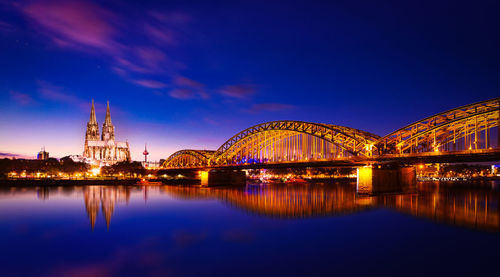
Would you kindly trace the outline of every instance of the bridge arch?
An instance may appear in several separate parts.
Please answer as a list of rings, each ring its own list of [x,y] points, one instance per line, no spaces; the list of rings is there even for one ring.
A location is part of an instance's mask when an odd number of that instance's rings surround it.
[[[216,151],[208,150],[181,150],[171,155],[162,165],[167,168],[230,165],[246,163],[288,162],[318,160],[332,160],[352,156],[372,157],[376,159],[394,157],[391,155],[411,154],[425,156],[434,155],[438,152],[473,151],[480,153],[492,153],[500,149],[500,98],[494,98],[445,111],[410,124],[382,137],[364,131],[342,126],[327,124],[288,120],[267,122],[250,127],[236,134],[221,145]],[[463,152],[468,154],[473,152]]]
[[[162,165],[162,167],[166,167],[170,168],[177,167],[189,167],[204,166],[208,165],[209,160],[215,151],[211,150],[202,150],[184,149],[176,152],[170,155],[165,161]]]
[[[498,132],[499,122],[500,98],[493,99],[479,102],[452,109],[423,119],[401,128],[379,139],[374,146],[378,149],[379,155],[390,154],[402,154],[428,152],[469,150],[487,149],[496,144],[496,147],[500,147],[500,132]],[[490,135],[492,128],[497,128],[497,134],[492,136]],[[497,136],[497,142],[493,142],[491,138]]]
[[[327,158],[340,156],[357,155],[370,156],[372,146],[380,137],[371,133],[347,127],[327,124],[285,120],[283,121],[272,121],[256,125],[239,132],[224,143],[219,148],[211,157],[209,164],[229,164],[251,162],[282,161],[290,161]]]

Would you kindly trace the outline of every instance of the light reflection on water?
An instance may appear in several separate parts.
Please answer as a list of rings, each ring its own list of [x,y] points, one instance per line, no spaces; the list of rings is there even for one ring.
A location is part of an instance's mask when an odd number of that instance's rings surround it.
[[[226,187],[210,188],[175,186],[102,186],[70,187],[4,187],[0,189],[1,242],[7,247],[18,248],[19,253],[11,255],[4,251],[0,257],[2,261],[11,261],[4,269],[8,276],[40,275],[45,276],[64,276],[71,270],[60,264],[84,265],[83,276],[153,274],[152,269],[160,275],[167,274],[195,276],[204,273],[202,269],[189,267],[190,260],[195,260],[211,273],[231,276],[240,264],[234,261],[236,257],[248,259],[261,255],[278,255],[279,266],[288,266],[292,275],[311,264],[293,264],[298,252],[306,252],[314,262],[318,273],[333,273],[328,261],[321,262],[329,248],[335,246],[338,251],[345,254],[335,263],[348,274],[362,273],[362,269],[352,269],[351,264],[365,255],[376,261],[375,255],[390,259],[399,259],[398,254],[382,251],[378,243],[398,248],[410,243],[409,252],[424,246],[432,236],[446,237],[451,242],[441,241],[426,245],[431,248],[441,248],[443,256],[453,249],[446,249],[460,240],[468,250],[476,247],[471,255],[485,254],[490,258],[499,257],[495,249],[490,255],[485,245],[500,246],[500,192],[493,182],[479,188],[470,188],[422,183],[412,192],[366,196],[358,195],[354,184],[297,184],[251,185],[233,188]],[[111,256],[130,242],[141,244],[132,247],[139,263],[131,257],[117,268],[99,263],[95,269],[95,260],[108,251]],[[38,271],[19,267],[20,259],[38,258],[44,270]],[[59,258],[57,262],[46,256],[39,256],[47,250],[44,240],[49,240]],[[222,267],[212,262],[218,258],[234,262]],[[202,261],[197,260],[199,253],[214,253]],[[356,246],[364,253],[351,253],[351,247]],[[269,252],[259,253],[262,246]],[[341,240],[352,242],[345,246]],[[86,249],[87,244],[97,248]],[[417,240],[422,246],[413,245]],[[95,255],[97,249],[104,252]],[[449,261],[456,263],[456,257]]]
[[[449,186],[441,186],[430,183],[421,183],[413,193],[394,193],[371,196],[358,195],[353,184],[290,184],[268,185],[248,185],[244,188],[236,187],[205,188],[184,186],[109,186],[16,188],[15,187],[0,189],[0,199],[5,198],[14,199],[19,196],[36,195],[36,199],[48,201],[53,197],[83,198],[91,228],[94,229],[98,214],[102,213],[108,229],[117,204],[126,204],[130,201],[131,195],[140,196],[147,202],[148,197],[156,196],[167,196],[171,198],[185,200],[215,199],[232,208],[237,209],[260,216],[276,218],[303,218],[319,216],[337,216],[377,208],[385,208],[439,222],[481,230],[500,231],[499,203],[500,197],[500,191],[482,188],[464,188]]]

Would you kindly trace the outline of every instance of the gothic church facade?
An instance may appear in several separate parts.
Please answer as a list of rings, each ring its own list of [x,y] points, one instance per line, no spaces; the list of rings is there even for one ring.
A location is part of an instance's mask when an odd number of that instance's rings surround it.
[[[99,128],[95,113],[94,102],[92,99],[92,103],[90,117],[87,127],[85,138],[84,152],[83,156],[98,162],[102,165],[110,165],[122,161],[131,161],[129,146],[128,142],[119,142],[115,141],[115,129],[111,121],[109,101],[107,103],[106,116],[102,128],[102,133],[99,137]]]

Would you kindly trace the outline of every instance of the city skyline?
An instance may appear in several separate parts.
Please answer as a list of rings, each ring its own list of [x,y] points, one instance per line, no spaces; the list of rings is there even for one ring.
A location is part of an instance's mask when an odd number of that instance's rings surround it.
[[[253,125],[274,120],[295,120],[326,123],[351,127],[382,135],[427,116],[463,105],[497,97],[500,86],[498,79],[500,56],[497,52],[499,40],[495,33],[497,3],[487,2],[473,7],[453,2],[434,3],[432,14],[426,8],[431,2],[421,4],[399,3],[390,5],[340,2],[309,7],[304,11],[300,2],[287,5],[258,3],[250,7],[241,3],[215,2],[211,5],[201,2],[186,4],[180,2],[135,4],[110,1],[93,2],[83,1],[0,1],[0,22],[1,56],[4,63],[0,86],[4,119],[1,123],[0,152],[34,156],[43,146],[55,157],[82,153],[85,131],[91,99],[95,99],[97,118],[104,118],[106,100],[110,100],[117,137],[129,139],[132,160],[141,160],[145,142],[153,160],[163,159],[179,149],[215,149],[236,133]]]

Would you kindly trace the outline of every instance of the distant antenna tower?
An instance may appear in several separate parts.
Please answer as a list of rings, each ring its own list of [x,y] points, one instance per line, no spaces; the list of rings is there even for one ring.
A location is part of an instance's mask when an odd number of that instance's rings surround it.
[[[145,149],[143,153],[143,154],[145,157],[145,163],[147,163],[147,155],[149,155],[149,152],[147,150],[147,144],[145,144]]]

